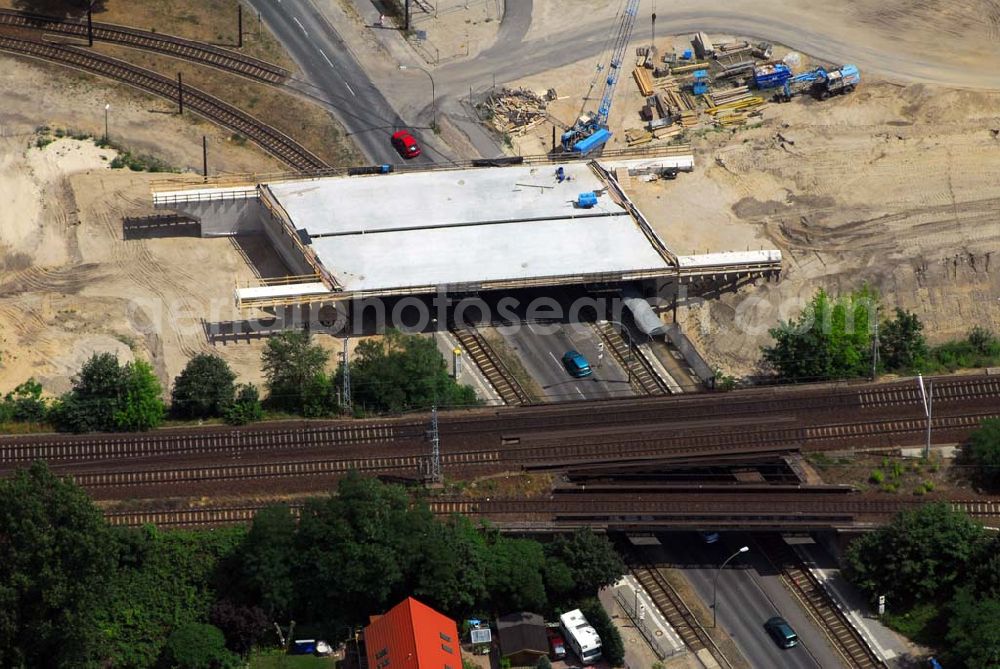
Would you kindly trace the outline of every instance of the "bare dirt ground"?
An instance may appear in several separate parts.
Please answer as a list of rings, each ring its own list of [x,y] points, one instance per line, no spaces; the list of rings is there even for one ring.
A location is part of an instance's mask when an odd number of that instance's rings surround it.
[[[783,252],[786,269],[780,282],[745,288],[681,313],[685,329],[705,352],[710,363],[738,377],[755,371],[761,346],[771,340],[766,330],[795,315],[818,288],[847,292],[867,282],[879,290],[888,308],[899,307],[918,313],[931,343],[963,336],[974,323],[1000,331],[1000,94],[921,85],[865,82],[856,93],[821,102],[804,96],[787,105],[767,104],[760,119],[737,130],[697,129],[687,135],[696,155],[696,171],[669,182],[635,183],[630,193],[668,245],[681,254],[778,248]],[[585,109],[595,109],[602,84],[599,76],[592,92],[596,62],[584,61],[512,84],[541,92],[556,85],[559,98],[547,110],[568,125],[581,111],[580,100],[591,92]],[[643,103],[628,62],[618,83],[610,126],[615,135],[609,147],[624,147],[624,129],[642,127],[638,112]],[[551,125],[545,124],[514,140],[514,153],[537,154],[550,149]],[[658,39],[659,51],[689,48],[685,37]],[[788,51],[778,46],[776,57]],[[812,63],[803,55],[803,68]]]

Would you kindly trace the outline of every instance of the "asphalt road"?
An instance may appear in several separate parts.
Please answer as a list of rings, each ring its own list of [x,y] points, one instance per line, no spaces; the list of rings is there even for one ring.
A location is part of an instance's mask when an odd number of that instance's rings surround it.
[[[583,324],[528,324],[519,327],[516,332],[505,336],[506,343],[514,350],[527,371],[542,388],[547,398],[553,401],[562,401],[633,396],[626,373],[608,354],[604,355],[601,367],[597,367],[598,358],[597,335],[590,326]],[[567,351],[574,349],[581,353],[590,363],[593,369],[592,376],[578,379],[570,376],[560,360]]]
[[[358,147],[372,163],[402,163],[402,159],[390,145],[389,137],[396,130],[407,126],[369,78],[360,64],[345,44],[332,24],[324,18],[308,0],[248,0],[260,13],[263,20],[302,70],[307,80],[291,81],[292,87],[326,105],[342,124]],[[408,162],[430,162],[425,155]]]
[[[901,82],[931,83],[986,89],[1000,89],[1000,71],[986,72],[965,67],[960,63],[942,62],[940,58],[897,50],[891,41],[832,36],[819,26],[812,30],[798,22],[786,19],[772,12],[743,11],[726,5],[715,10],[707,6],[696,10],[673,9],[668,6],[657,6],[657,35],[686,34],[701,30],[711,33],[726,33],[777,42],[824,60],[853,63],[863,71],[871,71]],[[510,81],[571,64],[585,58],[605,55],[609,21],[582,23],[575,17],[564,31],[529,41],[522,41],[519,30],[501,31],[495,44],[472,61],[452,63],[436,70],[440,91],[457,95],[467,92],[470,85],[482,85],[496,77],[496,81]],[[637,45],[647,43],[650,32],[650,16],[641,11],[635,23],[632,42]],[[512,0],[508,4],[508,12],[524,10]]]
[[[751,550],[733,559],[718,578],[718,624],[727,631],[751,666],[779,669],[830,669],[844,666],[838,655],[828,644],[821,630],[814,626],[806,613],[783,586],[778,575],[751,543]],[[713,584],[720,564],[747,542],[745,537],[724,535],[723,540],[707,546],[694,535],[670,535],[668,539],[660,538],[668,555],[684,573],[699,597],[710,607],[712,602]],[[790,649],[780,649],[763,628],[765,621],[776,614],[784,617],[800,637],[799,645]]]

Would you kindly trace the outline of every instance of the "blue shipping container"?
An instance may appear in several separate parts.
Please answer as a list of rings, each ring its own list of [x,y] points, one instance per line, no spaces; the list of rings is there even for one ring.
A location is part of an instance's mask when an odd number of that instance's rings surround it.
[[[791,78],[792,74],[789,68],[783,62],[759,66],[754,69],[754,84],[759,89],[773,88],[783,86],[785,82]]]
[[[598,148],[609,140],[612,134],[608,129],[600,128],[587,138],[579,141],[574,145],[572,150],[577,153],[586,154],[595,149]]]

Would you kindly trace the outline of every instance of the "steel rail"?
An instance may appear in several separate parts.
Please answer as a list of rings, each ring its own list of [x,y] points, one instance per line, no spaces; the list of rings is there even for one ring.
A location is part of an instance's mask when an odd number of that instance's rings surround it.
[[[221,47],[167,34],[153,32],[115,24],[94,22],[92,32],[94,40],[150,51],[197,63],[270,84],[280,84],[292,76],[289,71],[276,65]],[[87,23],[79,21],[19,12],[0,8],[0,25],[84,38],[88,36]]]
[[[72,47],[0,36],[0,50],[57,63],[124,83],[140,90],[174,101],[178,100],[178,87],[176,82],[159,74],[116,59]],[[305,170],[321,168],[326,165],[322,160],[279,130],[258,120],[235,107],[196,88],[183,85],[184,103],[197,114],[245,136],[270,154],[296,169]]]

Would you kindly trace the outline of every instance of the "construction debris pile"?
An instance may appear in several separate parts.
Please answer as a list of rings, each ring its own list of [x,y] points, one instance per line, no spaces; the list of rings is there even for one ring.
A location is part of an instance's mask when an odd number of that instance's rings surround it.
[[[713,43],[705,33],[699,32],[691,38],[691,48],[680,54],[668,53],[659,58],[655,48],[641,47],[637,49],[633,78],[646,101],[639,116],[647,123],[643,129],[626,129],[626,142],[631,147],[678,136],[688,129],[704,125],[728,128],[743,125],[763,115],[761,109],[770,97],[778,101],[786,101],[795,95],[813,91],[821,100],[832,94],[851,91],[860,80],[857,69],[849,65],[830,71],[821,68],[797,74],[785,62],[772,60],[772,44],[745,41]]]
[[[550,89],[544,96],[523,88],[514,89],[502,88],[491,93],[482,104],[494,128],[502,135],[522,135],[547,120],[546,103],[555,98],[555,89]]]

